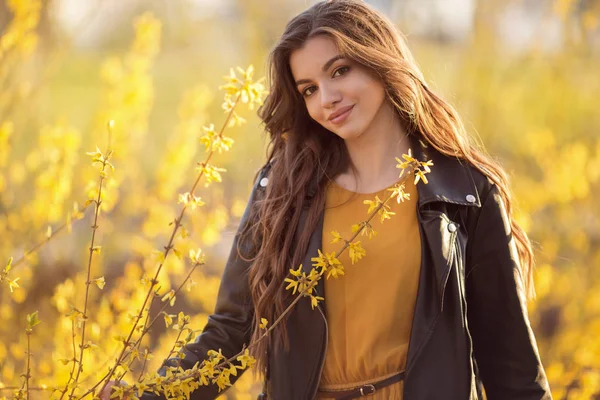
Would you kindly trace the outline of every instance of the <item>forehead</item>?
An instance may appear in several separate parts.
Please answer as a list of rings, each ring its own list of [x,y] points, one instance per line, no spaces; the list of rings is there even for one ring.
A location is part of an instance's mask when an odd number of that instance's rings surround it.
[[[292,52],[290,56],[290,68],[294,79],[307,78],[311,76],[316,75],[321,71],[321,67],[330,59],[339,53],[338,49],[333,40],[328,37],[323,35],[310,38],[306,41],[303,47]]]

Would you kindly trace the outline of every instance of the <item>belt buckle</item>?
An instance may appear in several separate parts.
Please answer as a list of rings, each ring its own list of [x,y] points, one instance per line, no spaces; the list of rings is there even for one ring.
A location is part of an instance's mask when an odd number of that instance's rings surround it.
[[[360,388],[360,391],[361,397],[364,396],[375,393],[376,389],[373,384],[369,384],[365,385],[362,385],[364,386]],[[369,389],[373,391],[368,392],[364,392],[364,389]]]

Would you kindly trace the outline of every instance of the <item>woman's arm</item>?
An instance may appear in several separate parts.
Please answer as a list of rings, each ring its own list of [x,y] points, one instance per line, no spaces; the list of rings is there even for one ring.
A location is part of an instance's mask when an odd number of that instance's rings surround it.
[[[165,377],[166,366],[180,366],[186,369],[191,369],[196,363],[207,358],[207,350],[221,350],[225,357],[230,357],[241,351],[244,344],[248,345],[251,334],[251,326],[254,310],[248,283],[248,271],[250,263],[240,258],[237,251],[240,231],[248,224],[252,204],[264,189],[258,184],[268,171],[268,167],[263,167],[254,185],[247,205],[238,227],[222,277],[214,313],[210,315],[202,333],[196,338],[194,343],[187,344],[183,350],[184,358],[172,358],[165,361],[157,373]],[[191,400],[203,400],[214,399],[224,391],[218,392],[217,384],[210,384],[206,386],[201,386],[192,393]],[[163,400],[166,398],[144,392],[140,400]],[[229,376],[232,384],[240,377],[244,370],[240,370],[237,376]]]
[[[520,271],[518,254],[506,210],[496,185],[492,185],[482,204],[474,231],[469,233],[467,253],[467,274],[466,283],[468,324],[472,337],[475,357],[488,400],[550,400],[551,396],[545,372],[539,357],[536,341],[529,322],[522,277]]]

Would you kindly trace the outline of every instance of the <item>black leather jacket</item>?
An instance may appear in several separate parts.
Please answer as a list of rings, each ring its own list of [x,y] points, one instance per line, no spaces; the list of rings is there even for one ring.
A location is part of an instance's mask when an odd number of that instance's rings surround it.
[[[442,154],[411,137],[414,156],[420,160],[433,159],[432,172],[427,175],[429,183],[416,185],[419,196],[417,209],[422,245],[422,265],[408,352],[404,390],[404,400],[483,400],[482,383],[488,400],[549,400],[551,396],[545,372],[540,360],[536,342],[528,318],[517,252],[503,204],[496,186],[474,168]],[[270,351],[269,364],[268,398],[278,400],[310,400],[315,397],[323,365],[327,342],[327,325],[324,305],[313,311],[307,298],[300,301],[292,311],[287,322],[291,345],[289,353],[275,349]],[[227,357],[237,354],[249,340],[253,312],[246,277],[249,264],[237,257],[236,249],[237,234],[223,275],[215,309],[203,331],[192,344],[186,345],[185,360],[175,359],[167,360],[164,365],[179,365],[189,368],[205,357],[207,350],[221,348]],[[313,232],[303,264],[307,273],[322,243],[322,215],[318,226]],[[270,168],[266,165],[254,185],[249,203],[239,226],[247,222],[250,206],[256,197],[264,194],[264,180]],[[218,395],[216,384],[199,388],[192,395],[193,400],[215,399]],[[322,281],[316,291],[327,299]],[[156,399],[160,397],[144,394],[143,400]],[[304,214],[298,229],[303,229]]]

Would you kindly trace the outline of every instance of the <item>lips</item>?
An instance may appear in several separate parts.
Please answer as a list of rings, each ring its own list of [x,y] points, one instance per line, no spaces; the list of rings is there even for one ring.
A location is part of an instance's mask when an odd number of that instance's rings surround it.
[[[332,121],[335,118],[341,115],[350,110],[355,106],[353,105],[349,105],[351,106],[346,106],[341,108],[332,114],[328,117],[328,121]]]

